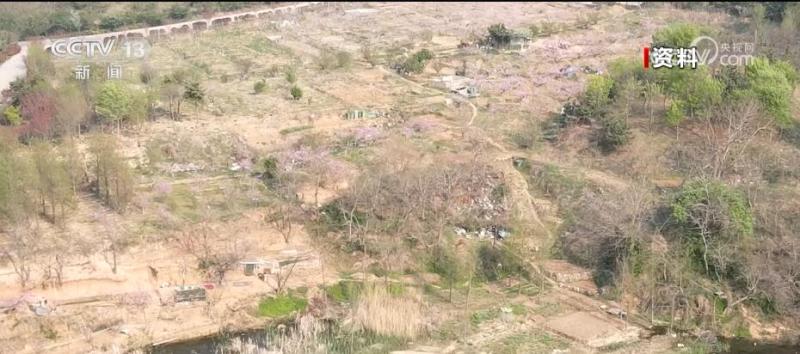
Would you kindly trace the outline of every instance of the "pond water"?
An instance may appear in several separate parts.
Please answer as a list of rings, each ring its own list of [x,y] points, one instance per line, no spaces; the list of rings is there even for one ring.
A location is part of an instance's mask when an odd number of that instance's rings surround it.
[[[154,354],[215,354],[219,352],[219,348],[223,347],[233,339],[238,338],[244,341],[254,343],[261,347],[265,347],[267,338],[265,329],[259,329],[230,334],[213,336],[194,339],[187,341],[162,345],[151,348],[149,353]]]
[[[322,347],[326,353],[362,353],[366,354],[379,353],[384,353],[406,347],[406,341],[395,337],[388,337],[366,332],[355,332],[344,329],[335,322],[321,324],[313,334],[302,334],[296,335],[296,324],[289,322],[283,330],[277,330],[276,326],[246,331],[224,334],[157,346],[149,349],[147,353],[156,354],[218,354],[236,352],[231,350],[237,348],[237,344],[244,344],[258,348],[274,349],[275,344],[288,343],[295,349],[312,351]],[[310,341],[302,340],[308,336],[315,338]]]
[[[800,354],[800,345],[779,344],[773,343],[758,343],[748,339],[728,338],[724,338],[720,340],[728,345],[729,350],[724,353],[737,354]]]
[[[269,342],[273,342],[281,336],[274,325],[264,328],[222,334],[194,339],[182,342],[166,344],[150,348],[148,352],[152,354],[218,354],[232,342],[238,342],[252,344],[260,348],[267,348]],[[370,353],[386,352],[387,349],[399,349],[406,346],[402,342],[391,338],[361,333],[356,333],[344,330],[333,322],[326,324],[316,337],[331,353],[351,353],[355,352]],[[718,338],[722,347],[728,349],[722,353],[737,354],[800,354],[800,344],[788,344],[756,342],[747,339],[735,338]],[[290,332],[294,331],[295,323],[289,321],[284,323]],[[230,351],[225,349],[225,353]]]

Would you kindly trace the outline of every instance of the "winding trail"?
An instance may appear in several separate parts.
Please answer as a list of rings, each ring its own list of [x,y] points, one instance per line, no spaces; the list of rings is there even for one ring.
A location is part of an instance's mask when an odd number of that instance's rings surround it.
[[[528,184],[526,179],[512,164],[512,154],[504,147],[496,142],[486,134],[480,134],[481,138],[488,144],[496,148],[498,152],[494,153],[492,157],[498,167],[506,177],[506,181],[509,185],[509,190],[511,194],[511,198],[517,218],[524,219],[530,218],[550,240],[552,235],[549,229],[542,221],[534,205],[533,198],[530,194]],[[478,113],[478,109],[476,105],[468,99],[437,88],[428,87],[407,78],[382,66],[378,66],[381,71],[422,90],[431,91],[454,99],[462,103],[469,105],[471,109],[471,115],[465,127],[471,127]]]

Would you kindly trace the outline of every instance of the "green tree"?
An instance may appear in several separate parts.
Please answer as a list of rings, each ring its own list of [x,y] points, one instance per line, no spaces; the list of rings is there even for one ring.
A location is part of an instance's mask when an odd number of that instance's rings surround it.
[[[40,44],[33,44],[29,45],[27,54],[25,58],[25,63],[27,71],[27,76],[31,78],[45,78],[49,79],[55,75],[55,68],[50,56]]]
[[[84,185],[88,180],[85,160],[80,152],[76,141],[71,138],[67,138],[59,145],[59,153],[58,155],[65,165],[67,173],[69,177],[71,186],[74,194],[76,193],[80,186]]]
[[[69,135],[76,134],[80,136],[81,124],[85,122],[88,117],[89,111],[89,107],[86,99],[81,91],[80,87],[74,84],[64,84],[57,89],[56,96],[56,101],[57,111],[55,117],[57,131],[62,135]]]
[[[397,67],[398,71],[402,74],[415,73],[422,73],[428,61],[434,57],[433,53],[430,50],[423,48],[405,60],[405,62]]]
[[[738,249],[746,246],[746,240],[753,236],[754,220],[748,201],[742,193],[717,181],[699,180],[686,184],[677,195],[671,205],[672,215],[679,229],[694,260],[703,267],[707,275],[715,274],[718,281],[724,276],[735,276],[735,258],[741,254]]]
[[[452,297],[453,289],[456,284],[467,280],[471,273],[472,269],[464,266],[464,261],[457,252],[452,242],[441,242],[434,247],[431,256],[430,267],[432,272],[440,275],[447,284],[449,289],[449,302],[452,302]]]
[[[660,76],[660,80],[666,91],[669,94],[674,98],[681,101],[683,105],[682,108],[693,118],[698,114],[710,113],[711,109],[720,103],[724,89],[723,84],[710,75],[707,67],[702,66],[694,70],[664,70]]]
[[[611,101],[610,95],[614,82],[612,79],[604,75],[593,75],[588,80],[586,89],[583,98],[583,103],[590,109],[589,114],[595,116],[604,114],[606,108]]]
[[[103,120],[109,123],[117,125],[117,131],[119,132],[122,120],[126,118],[130,115],[133,105],[133,96],[127,86],[120,81],[110,80],[103,84],[96,98],[95,111]]]
[[[128,115],[127,120],[132,123],[140,125],[150,117],[150,108],[154,99],[152,90],[142,91],[136,90],[131,92],[131,108]]]
[[[36,186],[41,211],[43,216],[48,217],[48,207],[50,212],[49,216],[54,223],[57,219],[57,212],[60,211],[62,219],[66,214],[66,207],[70,207],[74,205],[75,200],[71,182],[66,166],[63,160],[54,157],[53,146],[45,142],[38,142],[33,145],[31,158],[36,172],[38,176]]]
[[[666,123],[670,126],[675,127],[676,131],[676,139],[678,139],[679,125],[683,122],[685,118],[684,114],[683,103],[678,100],[674,100],[670,105],[665,117]]]
[[[98,134],[90,138],[89,151],[94,157],[94,176],[95,194],[99,198],[109,207],[118,211],[124,211],[133,195],[133,175],[130,167],[127,162],[119,153],[116,139],[112,135]]]
[[[746,67],[746,74],[750,88],[754,93],[768,114],[773,117],[779,126],[784,127],[790,126],[793,121],[791,114],[792,95],[794,90],[794,85],[797,81],[797,74],[791,64],[778,62],[772,64],[767,58],[758,58]]]
[[[14,138],[5,135],[0,143],[0,219],[6,224],[14,224],[22,220],[29,218],[31,213],[35,210],[34,200],[35,196],[36,175],[28,159],[22,157],[20,146]]]
[[[757,3],[752,6],[751,13],[751,21],[754,33],[757,35],[762,31],[764,23],[765,17],[765,12],[766,14],[765,7],[761,4]]]
[[[607,153],[615,151],[620,147],[628,143],[631,136],[629,125],[623,119],[616,117],[607,117],[601,120],[601,126],[599,133],[598,143],[602,150]]]
[[[199,81],[192,81],[185,84],[183,96],[185,100],[191,103],[195,106],[196,112],[199,108],[200,104],[204,101],[205,93],[201,87]]]
[[[511,31],[506,28],[504,24],[493,24],[488,29],[488,38],[491,45],[500,47],[509,46],[512,36]]]

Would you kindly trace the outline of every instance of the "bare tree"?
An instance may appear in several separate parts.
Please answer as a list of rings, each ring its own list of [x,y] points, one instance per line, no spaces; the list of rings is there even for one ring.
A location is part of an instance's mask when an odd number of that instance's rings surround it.
[[[242,250],[236,242],[224,242],[227,240],[220,240],[214,236],[213,231],[205,221],[199,224],[188,228],[177,237],[178,246],[184,251],[192,255],[197,261],[197,269],[201,271],[205,272],[206,277],[212,279],[219,284],[223,283],[226,273],[233,269],[241,259],[242,255]]]
[[[30,224],[18,226],[10,229],[6,234],[7,239],[0,245],[0,255],[11,264],[14,271],[17,275],[20,285],[24,290],[29,284],[32,269],[36,263],[36,258],[40,252],[41,248],[40,239],[41,233],[37,224],[30,223]]]
[[[294,257],[288,260],[280,262],[279,268],[277,272],[273,274],[273,281],[271,284],[265,277],[265,279],[275,292],[278,296],[279,295],[283,294],[286,289],[286,286],[291,276],[296,265],[300,261],[300,257]],[[288,269],[284,269],[283,263],[284,264],[288,265]]]
[[[248,58],[238,58],[233,61],[238,70],[240,74],[240,80],[246,80],[251,70],[255,63],[254,61]]]
[[[288,244],[291,238],[293,229],[293,224],[292,224],[296,211],[295,207],[290,203],[282,203],[272,208],[272,212],[265,216],[265,222],[269,223],[280,232],[286,244]]]
[[[112,273],[117,274],[120,254],[126,250],[131,244],[131,238],[129,232],[115,220],[111,220],[109,215],[102,214],[95,217],[103,227],[102,240],[102,248],[104,260],[112,267]]]
[[[709,160],[707,163],[712,177],[719,180],[730,168],[730,163],[739,159],[747,148],[758,134],[770,129],[773,125],[772,120],[764,118],[759,109],[758,103],[752,100],[747,100],[736,104],[723,106],[719,112],[706,120],[705,139],[707,143],[704,145]]]

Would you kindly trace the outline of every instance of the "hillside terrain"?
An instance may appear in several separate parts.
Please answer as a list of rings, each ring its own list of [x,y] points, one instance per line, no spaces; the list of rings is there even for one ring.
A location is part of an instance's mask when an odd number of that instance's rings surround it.
[[[11,83],[0,105],[0,353],[180,353],[196,347],[210,353],[588,353],[737,352],[737,346],[761,345],[768,352],[796,350],[799,333],[800,137],[797,89],[800,52],[791,47],[800,24],[800,5],[734,5],[545,3],[315,3],[309,7],[148,39],[144,57],[127,57],[121,45],[107,58],[55,57],[34,40],[24,47],[25,76]],[[702,64],[696,69],[643,68],[642,47],[689,47],[701,35],[722,43],[750,43],[756,49],[743,65]],[[181,18],[238,8],[178,9],[182,4],[161,4],[149,11]],[[129,13],[109,3],[105,17]]]

